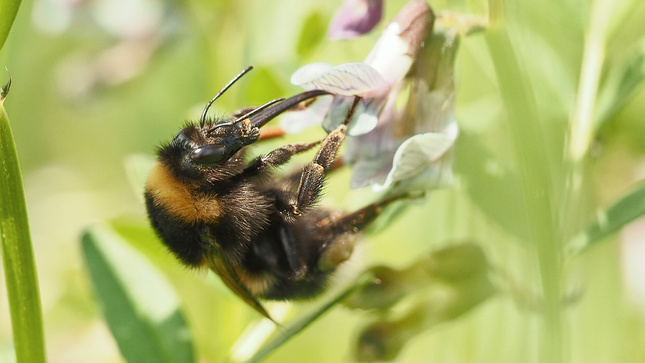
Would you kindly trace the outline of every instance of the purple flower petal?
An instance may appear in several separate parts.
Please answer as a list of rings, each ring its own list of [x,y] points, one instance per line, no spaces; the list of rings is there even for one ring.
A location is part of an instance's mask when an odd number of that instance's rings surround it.
[[[329,28],[328,35],[329,39],[350,39],[366,33],[373,29],[375,25],[379,22],[382,16],[383,0],[346,0],[334,17]]]

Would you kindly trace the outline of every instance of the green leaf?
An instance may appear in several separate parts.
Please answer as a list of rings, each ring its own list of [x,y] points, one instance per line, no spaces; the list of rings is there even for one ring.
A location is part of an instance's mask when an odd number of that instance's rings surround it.
[[[642,183],[606,210],[598,213],[596,218],[585,231],[582,232],[573,239],[569,245],[569,255],[579,255],[600,242],[629,223],[642,216],[645,215],[645,183]]]
[[[0,50],[1,50],[8,36],[19,8],[21,1],[19,0],[2,0],[0,3]]]
[[[2,89],[2,96],[0,101],[0,238],[2,245],[2,255],[13,333],[16,361],[22,363],[30,363],[45,362],[45,348],[42,323],[42,316],[37,274],[32,247],[20,167],[14,141],[7,114],[3,106],[3,102],[9,91],[10,80]]]
[[[112,230],[106,227],[92,227],[82,235],[82,246],[84,255],[95,291],[108,325],[124,358],[129,362],[182,363],[194,361],[194,351],[191,333],[175,292],[165,278],[138,252],[131,247],[118,235]]]

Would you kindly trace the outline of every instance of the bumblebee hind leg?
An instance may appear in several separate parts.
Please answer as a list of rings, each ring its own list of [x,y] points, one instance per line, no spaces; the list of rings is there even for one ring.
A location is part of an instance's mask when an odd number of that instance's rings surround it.
[[[354,212],[339,216],[331,216],[319,222],[320,227],[326,224],[330,226],[333,232],[336,237],[326,245],[320,255],[318,262],[318,269],[325,271],[333,269],[340,264],[351,257],[353,251],[355,239],[355,234],[360,232],[370,225],[382,212],[385,207],[393,202],[403,198],[417,197],[407,194],[403,194],[385,198],[377,202],[368,205]]]

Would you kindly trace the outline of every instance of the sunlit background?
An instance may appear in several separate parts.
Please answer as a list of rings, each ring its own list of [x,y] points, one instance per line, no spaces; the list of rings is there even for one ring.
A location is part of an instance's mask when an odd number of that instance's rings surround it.
[[[333,64],[364,60],[384,25],[365,37],[346,42],[326,39],[327,26],[342,1],[98,0],[24,0],[0,59],[12,74],[13,86],[5,107],[9,113],[21,163],[42,298],[48,359],[51,363],[123,361],[97,304],[80,250],[80,235],[85,227],[108,221],[149,242],[139,182],[131,166],[153,155],[156,145],[172,137],[185,120],[197,118],[204,105],[229,79],[250,64],[256,68],[213,106],[217,114],[300,92],[288,81],[293,71],[308,63],[322,61]],[[455,152],[455,188],[432,192],[426,202],[415,203],[383,230],[373,231],[356,254],[364,263],[404,267],[429,251],[460,239],[481,244],[492,264],[509,274],[522,293],[500,293],[458,319],[413,335],[396,360],[403,362],[540,362],[539,315],[518,297],[541,293],[539,266],[533,247],[521,241],[523,219],[506,208],[505,189],[483,175],[501,176],[524,167],[514,156],[508,128],[493,60],[497,56],[481,33],[462,38],[457,63],[457,115],[461,133]],[[566,362],[641,362],[645,360],[645,220],[641,219],[566,265],[562,284]],[[508,30],[525,75],[517,84],[532,90],[552,150],[544,150],[544,157],[558,160],[573,113],[584,47],[593,1],[507,1]],[[133,243],[161,269],[178,291],[195,338],[199,362],[221,362],[250,323],[259,315],[240,301],[213,275],[185,270],[159,245]],[[593,142],[580,210],[582,221],[589,221],[597,209],[609,206],[645,177],[645,93],[638,87],[603,125]],[[359,331],[374,315],[337,306],[271,355],[268,362],[351,362]],[[634,53],[645,57],[645,3],[622,1],[613,21],[604,64],[619,66]],[[349,171],[343,170],[330,179],[323,204],[352,211],[371,198],[371,190],[349,191]],[[487,16],[488,3],[480,0],[429,1],[434,9]],[[10,356],[12,336],[5,290],[0,288],[0,358]],[[267,150],[289,140],[314,140],[325,134],[313,128],[300,135],[262,145],[257,151]],[[384,23],[392,19],[406,1],[385,1]],[[626,75],[639,82],[643,71],[642,67]],[[554,166],[554,179],[563,171]],[[339,280],[353,268],[340,271]]]

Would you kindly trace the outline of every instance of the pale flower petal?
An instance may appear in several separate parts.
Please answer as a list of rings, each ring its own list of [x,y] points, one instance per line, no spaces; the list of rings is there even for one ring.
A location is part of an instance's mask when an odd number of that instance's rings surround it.
[[[389,172],[384,183],[380,185],[376,185],[375,189],[380,190],[385,189],[397,182],[414,179],[418,177],[429,169],[439,170],[440,162],[434,169],[432,164],[437,164],[440,158],[444,157],[454,144],[457,136],[458,130],[456,123],[451,123],[445,133],[427,133],[416,135],[406,140],[397,150],[393,159],[393,167]],[[427,180],[426,184],[426,188],[431,185],[434,187],[447,184],[441,180]],[[443,177],[450,177],[450,183],[452,180],[452,172],[448,169],[448,173],[442,172]],[[432,179],[436,179],[436,173],[430,173],[425,179],[430,175]]]
[[[396,23],[391,23],[386,29],[364,61],[371,66],[382,75],[388,83],[393,84],[401,80],[409,70],[413,62],[412,58],[409,54],[409,45],[403,39],[399,37],[400,29],[400,25]]]
[[[317,89],[324,90],[336,95],[370,97],[386,92],[389,85],[387,81],[371,66],[361,62],[355,62],[342,64],[331,68],[325,72],[319,72],[316,77],[310,78],[308,76],[314,72],[307,71],[307,78],[302,74],[297,74],[297,82],[309,78],[308,80],[299,84],[302,87],[306,89]],[[315,71],[319,70],[320,66],[316,66]]]
[[[364,61],[373,67],[386,78],[389,83],[393,84],[402,80],[408,72],[419,52],[427,35],[432,29],[432,24],[434,20],[434,15],[428,4],[420,0],[413,0],[406,4],[391,23],[387,27]]]
[[[371,131],[376,127],[381,109],[383,98],[369,98],[367,99],[361,99],[357,105],[352,118],[348,124],[348,129],[347,134],[350,136],[356,136],[365,134]],[[354,97],[346,96],[335,96],[333,101],[323,121],[322,126],[328,133],[340,125],[345,119],[354,101]]]
[[[322,62],[316,62],[303,66],[294,72],[290,80],[293,85],[304,87],[305,84],[322,76],[332,68],[332,65]],[[306,88],[305,88],[307,90],[311,90]]]

